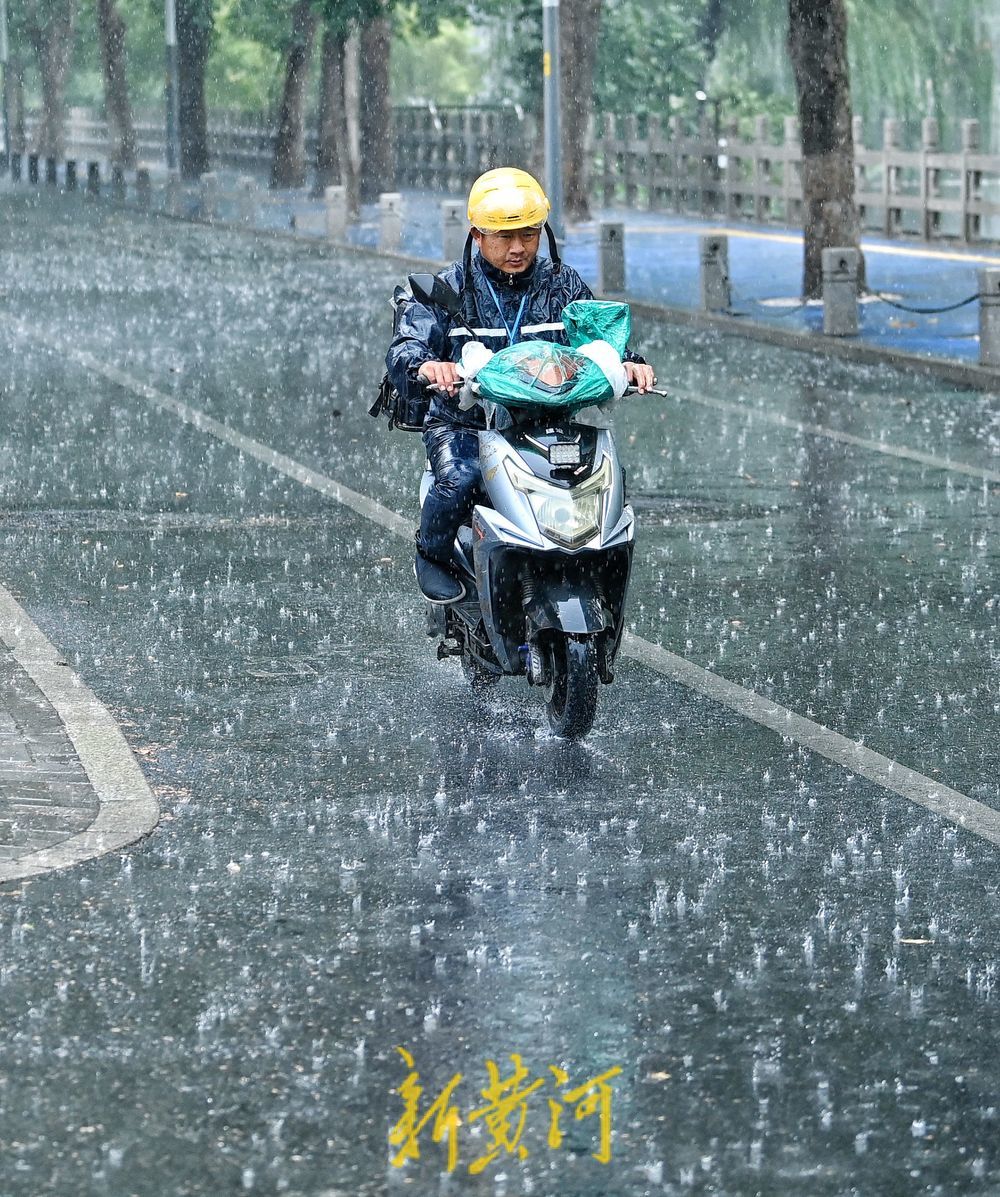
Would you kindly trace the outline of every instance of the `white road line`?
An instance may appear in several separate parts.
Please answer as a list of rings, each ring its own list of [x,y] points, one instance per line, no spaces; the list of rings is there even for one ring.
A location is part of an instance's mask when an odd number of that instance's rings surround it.
[[[631,633],[623,642],[623,652],[674,681],[695,690],[763,726],[860,775],[992,843],[1000,845],[1000,812],[910,769],[788,709]],[[414,523],[371,499],[241,433],[84,352],[57,345],[35,333],[25,333],[39,343],[67,357],[132,394],[165,411],[171,412],[188,424],[219,439],[281,473],[345,505],[390,532],[409,541]]]
[[[803,422],[782,415],[684,390],[671,389],[666,393],[680,402],[690,402],[736,415],[751,421],[761,421],[800,433],[829,439],[886,455],[927,465],[933,468],[966,475],[989,482],[1000,483],[1000,471],[991,470],[902,446],[897,446],[885,441],[863,438],[825,426]]]
[[[629,634],[624,638],[623,649],[631,656],[680,684],[697,691],[787,738],[966,829],[1000,846],[1000,812],[927,777],[786,708],[639,637]]]
[[[39,850],[0,864],[0,883],[41,874],[105,854],[137,840],[155,827],[159,817],[159,805],[114,719],[92,691],[68,666],[59,664],[60,653],[8,591],[0,585],[0,638],[58,714],[100,803],[95,821],[85,830],[48,849]]]

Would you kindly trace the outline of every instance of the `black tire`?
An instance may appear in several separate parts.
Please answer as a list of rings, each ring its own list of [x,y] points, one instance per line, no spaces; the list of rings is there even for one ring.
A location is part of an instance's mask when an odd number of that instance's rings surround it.
[[[463,655],[462,660],[463,671],[474,693],[478,695],[484,695],[491,691],[500,680],[500,676],[490,672],[481,666],[478,662]]]
[[[555,735],[569,739],[581,739],[591,731],[596,714],[600,682],[599,678],[596,641],[593,637],[580,638],[558,634],[551,643],[552,685],[547,707],[550,728]]]

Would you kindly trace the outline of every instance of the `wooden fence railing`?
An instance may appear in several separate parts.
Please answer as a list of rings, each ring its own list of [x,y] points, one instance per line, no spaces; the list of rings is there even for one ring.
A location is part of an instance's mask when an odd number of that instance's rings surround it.
[[[254,119],[242,114],[213,113],[209,121],[209,140],[210,154],[215,165],[252,172],[269,168],[273,147],[273,130],[263,118]],[[95,112],[84,108],[71,108],[68,113],[65,129],[65,140],[68,154],[81,157],[111,158],[112,150],[106,121]],[[162,160],[165,156],[165,134],[163,113],[156,109],[139,109],[135,115],[139,159],[149,161]],[[39,114],[29,113],[26,120],[27,138],[30,146],[39,122]],[[315,151],[314,134],[310,134],[307,151]]]
[[[394,109],[396,186],[428,187],[447,192],[465,192],[481,173],[496,166],[511,163],[541,166],[533,162],[534,122],[519,107],[473,108],[403,107]]]
[[[799,225],[802,217],[801,150],[797,119],[785,118],[781,140],[774,139],[770,119],[760,116],[742,130],[733,123],[717,129],[705,118],[693,130],[678,117],[668,119],[606,116],[590,130],[589,151],[594,198],[604,206],[661,211],[718,219]],[[919,148],[903,148],[900,121],[884,121],[882,148],[865,146],[860,119],[854,125],[857,198],[864,226],[885,236],[956,240],[967,243],[1000,239],[1000,156],[982,153],[979,121],[962,120],[960,149],[943,152],[938,121],[926,119]],[[540,172],[540,140],[533,119],[514,105],[491,108],[443,108],[423,106],[393,109],[395,187],[425,187],[453,195],[465,191],[479,173],[503,162],[517,163]],[[238,113],[213,113],[209,123],[210,153],[214,164],[260,175],[269,167],[274,133],[266,119]],[[73,155],[109,158],[106,123],[87,109],[72,109],[67,124],[67,143]],[[163,159],[164,145],[162,113],[155,109],[137,112],[140,158]],[[306,135],[309,161],[315,149],[315,131]],[[37,122],[29,117],[29,136]]]
[[[774,141],[768,118],[756,118],[749,138],[731,125],[717,133],[704,120],[694,133],[675,117],[665,124],[651,116],[642,127],[636,117],[606,117],[594,136],[596,192],[604,204],[723,219],[800,225],[802,214],[801,149],[797,119],[784,118],[782,141]],[[864,227],[890,237],[948,238],[970,243],[1000,236],[1000,156],[982,153],[980,122],[972,120],[961,121],[961,150],[942,152],[938,121],[923,120],[921,147],[911,150],[901,147],[901,121],[885,120],[881,149],[865,146],[860,118],[854,124],[857,199]]]

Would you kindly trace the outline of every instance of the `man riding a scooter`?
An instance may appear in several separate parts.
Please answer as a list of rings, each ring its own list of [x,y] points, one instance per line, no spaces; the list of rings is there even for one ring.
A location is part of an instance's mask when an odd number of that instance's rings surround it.
[[[427,599],[438,604],[460,601],[466,589],[453,568],[452,551],[459,526],[469,517],[480,480],[478,430],[486,426],[480,406],[461,411],[457,396],[462,380],[457,367],[471,331],[492,351],[529,339],[568,344],[561,314],[570,302],[591,299],[593,294],[575,270],[561,262],[553,233],[547,222],[550,204],[540,184],[525,171],[507,167],[488,171],[472,186],[468,206],[469,231],[462,263],[453,263],[439,276],[461,295],[465,327],[436,306],[409,299],[401,307],[386,362],[389,378],[400,395],[433,388],[422,434],[435,479],[422,509],[415,564],[418,584]],[[643,394],[655,385],[653,369],[638,355],[627,349],[623,358],[628,382]],[[542,231],[547,234],[550,257],[538,257]]]

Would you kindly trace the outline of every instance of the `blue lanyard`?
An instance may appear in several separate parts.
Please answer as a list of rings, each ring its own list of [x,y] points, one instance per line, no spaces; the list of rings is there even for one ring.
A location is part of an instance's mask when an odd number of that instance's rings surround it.
[[[517,343],[528,297],[527,290],[522,299],[516,316],[513,325],[508,324],[504,310],[499,298],[490,281],[483,273],[483,278],[496,306],[508,337],[508,344],[512,346]]]

